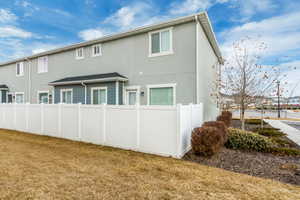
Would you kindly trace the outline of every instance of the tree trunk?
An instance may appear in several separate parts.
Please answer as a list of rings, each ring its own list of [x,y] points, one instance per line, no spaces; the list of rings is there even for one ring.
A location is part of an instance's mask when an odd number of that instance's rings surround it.
[[[264,107],[262,104],[261,111],[261,129],[265,128],[264,127],[264,120],[263,122],[264,118]]]
[[[241,105],[241,116],[242,128],[241,126],[242,130],[245,130],[245,105]]]

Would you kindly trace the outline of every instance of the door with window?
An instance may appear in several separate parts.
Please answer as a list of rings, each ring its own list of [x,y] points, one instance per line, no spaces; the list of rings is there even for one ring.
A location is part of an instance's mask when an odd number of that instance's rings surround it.
[[[127,90],[126,93],[126,103],[129,105],[136,105],[138,102],[138,91],[136,90]]]
[[[42,104],[40,103],[47,104],[49,103],[49,96],[48,92],[40,92],[39,95],[39,103]]]
[[[24,94],[22,93],[16,93],[15,96],[15,100],[16,98],[15,102],[19,104],[25,103],[24,102]]]
[[[148,101],[149,105],[174,105],[175,103],[175,87],[173,86],[150,86],[148,92],[149,97]]]
[[[103,104],[107,104],[107,88],[105,87],[99,87],[95,88],[92,88],[91,92],[91,96],[92,104],[96,105]]]
[[[61,90],[61,103],[72,104],[73,100],[72,102],[73,93],[72,95],[72,89],[64,89],[66,90]]]

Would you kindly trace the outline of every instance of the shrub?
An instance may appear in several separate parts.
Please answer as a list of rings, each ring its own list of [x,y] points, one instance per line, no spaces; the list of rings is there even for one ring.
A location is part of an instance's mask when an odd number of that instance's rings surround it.
[[[246,124],[259,125],[261,124],[261,119],[246,119],[245,122]],[[263,122],[264,125],[268,123],[264,122]]]
[[[208,121],[210,122],[206,122],[201,126],[204,127],[206,126],[218,128],[220,130],[220,134],[222,135],[223,142],[225,143],[227,141],[228,137],[228,130],[224,122],[222,121]]]
[[[278,137],[271,137],[271,139],[270,137],[271,141],[279,146],[289,146],[293,144],[289,141]]]
[[[277,130],[267,129],[258,129],[257,133],[264,136],[271,137],[281,137],[287,135]]]
[[[245,150],[255,151],[262,152],[269,152],[270,148],[274,145],[273,144],[269,138],[268,140],[268,138],[252,132],[246,131],[240,130],[242,129],[229,128],[229,131],[228,140],[225,145],[227,148]]]
[[[274,147],[273,147],[271,149],[270,147],[270,152],[274,154],[285,156],[300,156],[300,151],[299,149],[291,148]]]
[[[200,128],[195,128],[192,133],[191,143],[193,152],[196,154],[198,154],[206,156],[210,156],[218,152],[224,144],[223,134],[221,129],[216,127],[210,126],[204,126]]]
[[[232,113],[229,111],[222,111],[222,114],[221,115],[217,117],[217,121],[223,121],[227,127],[230,127],[231,126],[232,118]]]

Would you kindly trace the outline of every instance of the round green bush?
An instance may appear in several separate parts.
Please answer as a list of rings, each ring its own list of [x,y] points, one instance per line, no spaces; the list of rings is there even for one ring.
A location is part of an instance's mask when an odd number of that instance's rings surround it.
[[[225,145],[227,148],[245,150],[255,151],[262,152],[269,152],[271,147],[273,146],[273,144],[271,140],[266,137],[263,136],[256,133],[251,132],[247,131],[244,131],[240,129],[232,128],[227,129],[229,130],[228,139]]]

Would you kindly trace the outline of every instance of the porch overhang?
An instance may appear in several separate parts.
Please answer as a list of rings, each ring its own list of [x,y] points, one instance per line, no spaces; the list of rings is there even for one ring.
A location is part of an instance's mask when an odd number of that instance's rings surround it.
[[[53,86],[66,85],[83,84],[82,83],[86,84],[93,83],[105,82],[118,81],[124,82],[128,81],[128,78],[115,72],[114,73],[100,74],[91,75],[83,76],[69,77],[65,78],[55,81],[49,83],[49,85]]]
[[[0,90],[8,90],[8,86],[4,84],[2,85],[0,85]]]

